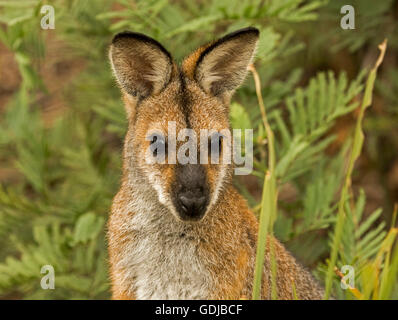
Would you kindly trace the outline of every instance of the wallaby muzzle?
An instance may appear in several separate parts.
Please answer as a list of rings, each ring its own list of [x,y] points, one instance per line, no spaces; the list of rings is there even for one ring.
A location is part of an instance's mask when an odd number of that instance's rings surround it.
[[[180,218],[185,221],[200,221],[204,216],[209,203],[209,190],[206,179],[206,174],[204,166],[199,164],[178,164],[176,168],[176,177],[173,189],[174,190],[173,199],[173,203]]]

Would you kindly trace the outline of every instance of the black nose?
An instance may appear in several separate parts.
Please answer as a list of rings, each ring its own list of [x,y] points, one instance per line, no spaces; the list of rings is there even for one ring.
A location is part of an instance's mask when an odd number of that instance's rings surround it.
[[[178,196],[181,205],[181,209],[183,210],[185,214],[192,217],[196,216],[200,216],[203,211],[205,207],[206,201],[206,197],[203,195],[195,195],[190,192],[185,192],[187,193],[180,194],[179,197]]]
[[[188,164],[184,165],[180,165],[176,167],[176,178],[175,183],[173,186],[174,191],[173,194],[173,202],[180,219],[187,221],[197,221],[202,219],[206,211],[209,200],[209,192],[206,180],[206,175],[204,167],[198,164]]]

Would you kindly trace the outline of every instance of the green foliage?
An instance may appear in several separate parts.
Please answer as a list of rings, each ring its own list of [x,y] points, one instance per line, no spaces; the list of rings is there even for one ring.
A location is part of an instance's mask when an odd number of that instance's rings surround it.
[[[342,185],[345,177],[347,157],[351,150],[352,139],[339,140],[334,127],[358,108],[364,86],[365,69],[361,64],[346,72],[343,66],[329,65],[334,53],[349,52],[358,61],[366,60],[362,53],[389,36],[389,48],[396,54],[398,43],[395,30],[398,23],[391,18],[391,11],[396,2],[366,0],[346,2],[339,1],[273,0],[213,0],[195,1],[145,0],[52,1],[56,14],[56,30],[40,30],[40,8],[46,1],[0,1],[0,41],[13,55],[22,82],[0,115],[0,297],[34,299],[88,299],[109,298],[105,227],[111,201],[118,188],[121,172],[121,146],[127,123],[119,92],[112,77],[107,59],[107,51],[112,35],[127,28],[159,39],[178,61],[199,45],[239,28],[251,25],[260,28],[261,36],[255,65],[261,80],[261,91],[270,126],[274,135],[275,168],[271,168],[268,155],[270,136],[263,124],[252,77],[237,92],[231,105],[231,124],[233,128],[254,128],[254,177],[256,193],[239,179],[236,184],[249,201],[255,212],[274,212],[265,223],[267,230],[281,239],[298,258],[311,268],[323,284],[327,272]],[[359,195],[350,188],[342,207],[345,215],[335,266],[352,265],[356,271],[356,282],[363,298],[387,299],[397,297],[398,252],[393,228],[387,234],[385,217],[392,212],[378,210],[366,214],[366,196],[362,190]],[[391,132],[396,129],[398,97],[398,78],[396,69],[391,68],[376,81],[376,94],[387,102],[386,117],[364,117],[364,132],[369,132],[363,152],[369,152],[377,163],[380,158],[380,138],[387,139],[396,151],[398,142]],[[80,70],[71,78],[46,74],[52,68],[44,68],[55,54],[56,62],[77,61]],[[358,18],[355,32],[340,29],[340,6],[352,3],[356,9]],[[51,264],[55,270],[55,290],[44,290],[40,288],[41,266]],[[53,95],[67,106],[48,122],[46,103]],[[339,278],[332,276],[332,294],[339,298],[354,299],[350,292],[341,290]],[[1,179],[2,168],[13,172],[13,179]],[[378,289],[368,285],[366,279],[380,279]],[[263,178],[269,169],[275,174],[270,181]],[[51,87],[52,82],[62,83],[62,88],[54,91]],[[273,200],[278,189],[277,215]],[[330,153],[330,146],[338,144],[336,153]]]
[[[357,32],[348,33],[341,29],[337,28],[331,32],[339,32],[341,39],[341,41],[333,46],[333,49],[337,51],[342,48],[346,47],[351,51],[356,51],[363,47],[365,44],[370,43],[375,46],[380,43],[383,38],[388,38],[394,48],[397,44],[397,36],[392,23],[394,18],[393,13],[394,0],[378,1],[371,1],[367,0],[363,1],[359,0],[343,1],[337,0],[339,1],[331,1],[329,6],[322,16],[325,22],[335,22],[337,17],[335,13],[340,11],[340,8],[344,5],[351,5],[355,8],[356,16],[355,23]],[[324,39],[326,42],[326,37]]]
[[[64,298],[66,293],[75,299],[84,298],[97,298],[106,297],[108,288],[105,252],[102,241],[97,241],[98,235],[102,228],[103,219],[96,219],[94,215],[87,213],[77,220],[76,226],[73,232],[68,228],[61,229],[59,225],[55,223],[49,228],[42,226],[35,226],[32,231],[34,244],[25,245],[19,242],[17,238],[13,237],[14,242],[20,253],[20,259],[9,256],[0,267],[0,290],[19,287],[27,293],[26,298],[48,298],[57,299]],[[53,265],[55,273],[55,285],[57,290],[47,292],[38,286],[37,279],[43,265]],[[94,230],[90,223],[95,225],[98,229]]]
[[[347,76],[342,72],[337,79],[331,70],[327,75],[324,73],[320,73],[315,77],[310,80],[309,85],[305,88],[297,88],[294,95],[287,98],[286,103],[289,115],[289,121],[285,122],[282,119],[281,112],[278,110],[274,112],[277,132],[280,132],[280,143],[279,148],[281,155],[276,170],[277,176],[282,179],[290,180],[310,169],[316,160],[320,160],[317,156],[321,152],[332,142],[334,137],[330,136],[326,138],[320,139],[334,124],[336,119],[354,110],[359,104],[352,99],[362,90],[361,82],[363,74],[360,75],[348,85]],[[291,132],[287,129],[291,127]]]
[[[344,228],[342,240],[342,250],[340,251],[341,261],[342,264],[355,266],[358,274],[360,273],[369,257],[373,257],[379,250],[382,242],[386,235],[384,222],[379,223],[376,228],[373,228],[373,224],[380,218],[381,210],[379,209],[375,211],[365,218],[363,216],[363,212],[365,204],[365,195],[362,190],[353,210],[347,202],[345,206],[345,211],[347,214],[347,221],[344,225]]]

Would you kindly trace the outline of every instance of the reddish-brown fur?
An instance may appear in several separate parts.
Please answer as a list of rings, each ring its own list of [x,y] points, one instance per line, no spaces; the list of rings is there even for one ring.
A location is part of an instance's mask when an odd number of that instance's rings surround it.
[[[113,299],[158,298],[237,299],[251,297],[258,226],[257,219],[249,209],[246,202],[232,186],[232,165],[205,164],[206,179],[213,201],[202,220],[192,222],[179,220],[169,199],[173,191],[176,164],[146,164],[145,151],[150,143],[146,138],[149,131],[157,129],[167,133],[167,121],[175,121],[178,130],[188,126],[186,116],[178,100],[183,89],[189,100],[189,126],[197,132],[205,127],[218,130],[229,128],[228,113],[229,101],[235,87],[243,80],[247,65],[251,62],[259,32],[249,29],[228,37],[218,43],[201,47],[184,61],[181,68],[173,62],[151,41],[133,34],[117,40],[111,48],[111,57],[116,77],[122,89],[129,125],[124,147],[123,176],[120,189],[113,202],[108,227],[110,269]],[[271,292],[270,243],[273,243],[277,266],[276,286],[278,299],[293,299],[293,284],[299,299],[321,299],[323,291],[307,270],[300,266],[275,238],[269,236],[263,275],[262,298],[269,299]],[[150,77],[145,78],[145,70],[139,70],[130,76],[128,66],[123,59],[140,60],[141,50],[157,61],[144,67],[150,71]],[[222,79],[227,67],[236,68],[228,77],[224,88]],[[158,75],[155,68],[163,64],[164,73]],[[210,46],[215,46],[206,57],[202,56]],[[134,62],[132,68],[143,68],[141,63]],[[207,74],[212,68],[219,79]],[[144,85],[136,82],[149,80]],[[229,59],[229,65],[224,64]],[[125,54],[125,47],[129,48]]]

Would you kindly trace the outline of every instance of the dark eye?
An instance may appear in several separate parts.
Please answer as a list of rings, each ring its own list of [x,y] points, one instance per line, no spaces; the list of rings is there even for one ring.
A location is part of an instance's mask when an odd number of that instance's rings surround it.
[[[208,148],[210,156],[212,153],[213,155],[220,154],[222,150],[222,140],[223,136],[219,134],[214,134],[209,140],[209,146]]]
[[[159,156],[165,155],[167,152],[167,143],[165,137],[159,134],[153,134],[150,138],[150,149],[154,157]]]

